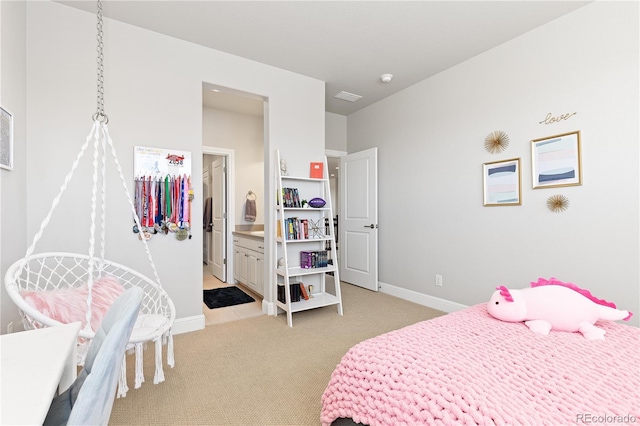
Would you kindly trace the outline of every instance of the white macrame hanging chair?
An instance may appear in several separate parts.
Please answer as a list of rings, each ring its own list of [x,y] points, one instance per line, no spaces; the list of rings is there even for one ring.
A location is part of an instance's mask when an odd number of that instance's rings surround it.
[[[155,346],[155,372],[153,382],[157,384],[164,381],[162,346],[167,345],[167,365],[174,367],[172,328],[175,318],[175,306],[162,286],[145,237],[141,239],[154,274],[155,281],[125,266],[105,259],[106,156],[109,147],[138,229],[143,229],[138,216],[113,144],[108,132],[108,117],[104,114],[102,81],[102,14],[100,1],[98,1],[98,49],[99,53],[98,80],[98,111],[93,117],[93,126],[42,223],[24,257],[11,265],[5,275],[4,282],[8,294],[19,309],[26,330],[61,325],[59,321],[44,314],[28,303],[22,295],[26,292],[53,292],[87,287],[86,313],[85,326],[79,333],[78,344],[78,365],[83,365],[86,352],[95,334],[91,327],[93,282],[102,277],[110,276],[115,278],[123,288],[140,287],[144,293],[142,307],[127,347],[127,353],[135,352],[135,388],[139,388],[144,381],[143,366],[143,351],[148,342],[153,342]],[[51,218],[88,147],[93,143],[93,181],[91,201],[91,222],[88,254],[53,252],[34,254],[35,248]],[[118,388],[118,397],[125,396],[128,390],[126,375],[126,357],[125,353]],[[100,254],[96,256],[96,215],[99,205],[101,213]],[[98,204],[98,181],[101,182],[101,196]]]

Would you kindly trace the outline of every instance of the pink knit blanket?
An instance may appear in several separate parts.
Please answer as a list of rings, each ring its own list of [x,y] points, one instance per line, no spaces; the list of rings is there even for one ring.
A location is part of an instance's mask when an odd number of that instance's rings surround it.
[[[487,313],[485,303],[467,309],[393,331],[359,343],[348,351],[336,368],[322,397],[321,421],[325,426],[342,417],[369,425],[559,425],[604,423],[613,424],[640,424],[640,329],[613,322],[601,322],[597,325],[606,330],[605,340],[588,340],[578,333],[552,331],[547,337],[533,333],[522,323],[509,323],[496,320]]]

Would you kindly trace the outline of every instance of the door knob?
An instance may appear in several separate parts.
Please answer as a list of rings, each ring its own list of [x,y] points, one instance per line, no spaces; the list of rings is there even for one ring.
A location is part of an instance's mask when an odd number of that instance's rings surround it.
[[[368,225],[366,225],[363,227],[368,228],[374,229],[375,227],[376,229],[376,225],[372,224]]]

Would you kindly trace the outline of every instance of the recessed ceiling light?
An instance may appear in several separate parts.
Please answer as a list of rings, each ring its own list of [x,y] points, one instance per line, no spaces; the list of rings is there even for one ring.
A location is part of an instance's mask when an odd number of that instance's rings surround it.
[[[382,83],[388,83],[392,80],[393,76],[392,74],[384,74],[380,76]]]
[[[340,92],[333,97],[343,100],[351,102],[354,102],[362,98],[362,96],[344,91]]]
[[[213,92],[219,92],[217,93],[222,92],[218,89],[212,89]]]

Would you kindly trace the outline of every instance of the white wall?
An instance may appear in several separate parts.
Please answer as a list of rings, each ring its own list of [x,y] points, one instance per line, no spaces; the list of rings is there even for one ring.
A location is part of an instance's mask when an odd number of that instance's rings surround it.
[[[212,147],[233,149],[235,156],[235,225],[241,225],[264,224],[265,199],[264,192],[264,132],[263,117],[237,113],[210,108],[203,108],[203,145]],[[255,222],[246,222],[245,217],[245,209],[246,195],[250,189],[256,194],[257,213]]]
[[[209,83],[263,96],[269,100],[266,152],[269,162],[275,148],[286,150],[291,173],[307,173],[310,159],[321,157],[324,151],[324,82],[168,37],[107,19],[104,26],[105,64],[105,111],[110,120],[109,128],[126,176],[132,181],[133,146],[140,145],[186,150],[192,153],[194,194],[202,194],[202,84]],[[26,72],[28,133],[26,157],[30,160],[26,178],[26,234],[29,238],[34,234],[90,129],[92,116],[96,109],[95,15],[52,2],[27,2]],[[177,310],[176,331],[184,331],[202,320],[202,231],[195,225],[192,239],[180,242],[167,236],[156,236],[149,242],[163,285],[173,299]],[[87,253],[88,243],[90,164],[80,166],[37,251],[70,251]],[[131,231],[132,218],[114,168],[110,167],[109,176],[107,257],[151,276],[151,270],[137,238]],[[19,259],[25,252],[21,248],[3,250],[3,263]],[[202,200],[197,196],[192,205],[194,212],[202,211]],[[274,182],[272,167],[268,166],[268,182]],[[264,199],[273,199],[272,183]],[[2,308],[11,303],[2,298]],[[274,221],[267,217],[267,228]]]
[[[10,171],[0,168],[0,276],[3,282],[7,268],[16,260],[16,253],[24,254],[27,247],[26,240],[26,177],[27,173],[26,150],[26,3],[1,1],[0,9],[0,104],[14,115],[14,168]],[[10,300],[3,284],[0,291],[1,305],[0,333],[5,333],[7,324],[14,322],[14,329],[20,329],[20,319],[17,308]]]
[[[342,115],[326,112],[325,115],[325,137],[326,135],[325,146],[326,150],[335,151],[346,153],[347,151],[347,117]],[[338,180],[338,174],[333,171],[335,176],[331,177],[332,170],[329,171],[331,198],[334,214],[337,215],[339,211],[339,190],[340,186]]]
[[[342,151],[347,151],[347,116],[326,112],[325,115],[325,147],[327,150]]]
[[[540,277],[554,276],[591,290],[594,295],[616,303],[621,307],[640,314],[639,277],[639,57],[638,2],[595,2],[396,94],[348,117],[348,152],[356,152],[376,145],[379,149],[379,239],[380,279],[382,287],[416,296],[427,295],[467,305],[486,302],[498,284],[520,289]],[[531,190],[530,140],[576,130],[582,133],[583,186]],[[522,160],[523,206],[483,208],[482,163],[518,157]],[[510,147],[500,155],[489,154],[483,147],[484,138],[494,130],[504,130],[510,137]],[[570,199],[570,208],[563,213],[552,213],[545,207],[548,196],[561,193]],[[552,124],[539,124],[549,112],[554,115],[577,112],[571,119]],[[434,286],[434,274],[443,274],[444,287]],[[630,322],[637,325],[639,314]]]

